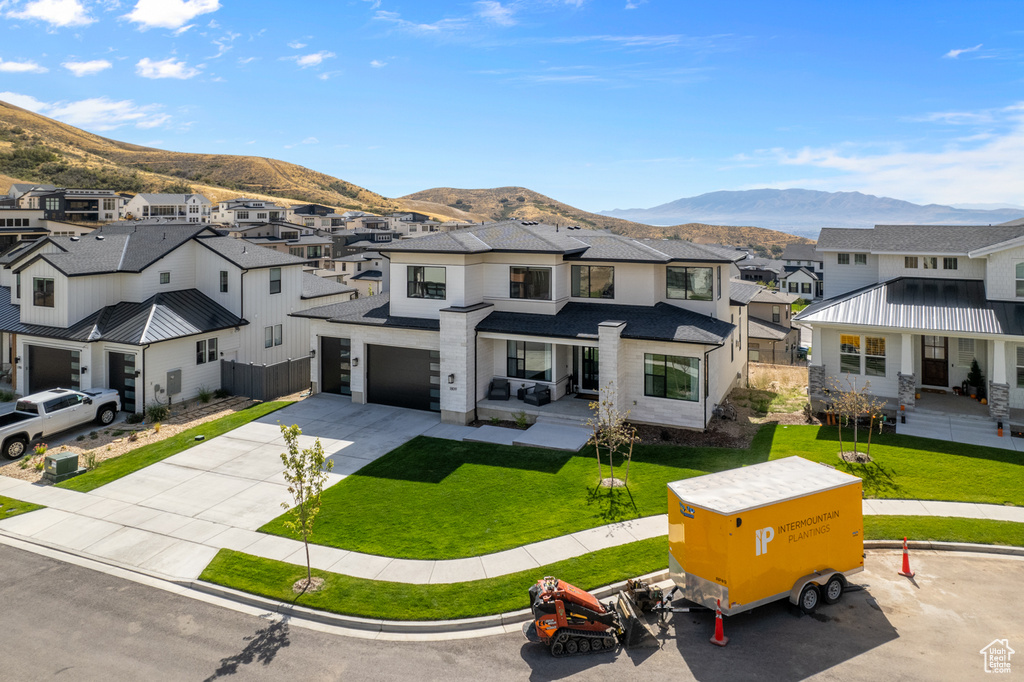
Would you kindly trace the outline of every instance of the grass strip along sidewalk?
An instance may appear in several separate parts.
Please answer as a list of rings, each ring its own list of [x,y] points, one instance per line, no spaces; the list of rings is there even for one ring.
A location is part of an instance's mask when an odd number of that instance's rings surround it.
[[[354,616],[395,620],[441,620],[482,616],[528,608],[528,588],[543,576],[552,575],[587,590],[663,569],[667,566],[667,537],[660,537],[599,551],[534,569],[495,578],[451,584],[419,585],[370,580],[314,570],[313,574],[325,579],[324,590],[296,597],[291,588],[295,581],[305,576],[305,567],[258,557],[227,549],[221,550],[200,576],[200,580],[306,607]],[[869,516],[864,518],[865,539],[902,539],[947,541],[1024,546],[1024,524],[1003,521],[934,517]]]
[[[45,508],[44,506],[18,500],[3,496],[0,496],[0,520],[10,518],[29,512]]]
[[[522,447],[509,447],[418,437],[366,466],[324,492],[312,539],[318,544],[384,556],[421,559],[450,559],[487,554],[622,520],[665,513],[668,482],[794,455],[828,464],[863,479],[865,498],[948,500],[1024,506],[1024,466],[1017,452],[890,434],[873,434],[870,464],[849,464],[838,461],[839,446],[835,427],[765,425],[747,449],[637,445],[629,473],[629,490],[594,489],[598,468],[591,448],[572,453]],[[260,531],[291,537],[280,517],[263,526]],[[845,428],[844,440],[852,434]]]
[[[83,492],[89,492],[106,484],[186,450],[205,441],[195,441],[196,436],[203,435],[207,441],[291,404],[291,401],[274,401],[256,404],[227,416],[201,424],[164,440],[143,446],[117,457],[100,462],[96,468],[81,475],[57,484],[57,487]]]

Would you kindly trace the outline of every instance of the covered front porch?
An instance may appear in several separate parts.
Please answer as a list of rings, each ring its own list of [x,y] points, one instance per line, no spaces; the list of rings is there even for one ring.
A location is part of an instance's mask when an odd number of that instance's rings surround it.
[[[484,399],[477,402],[477,418],[481,420],[496,418],[505,421],[515,421],[520,414],[525,414],[528,422],[533,423],[539,421],[585,427],[587,421],[592,415],[589,405],[592,400],[597,400],[597,397],[584,394],[568,394],[547,404],[539,406],[530,405],[519,399],[513,394],[509,401]]]

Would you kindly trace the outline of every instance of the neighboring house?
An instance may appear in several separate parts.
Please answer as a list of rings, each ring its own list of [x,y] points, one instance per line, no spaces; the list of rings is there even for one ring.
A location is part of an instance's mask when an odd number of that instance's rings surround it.
[[[70,189],[56,188],[51,190],[35,189],[26,192],[19,197],[17,201],[20,208],[42,209],[44,213],[43,217],[48,220],[75,222],[100,223],[115,221],[120,218],[122,208],[126,200],[124,196],[112,190],[88,189]]]
[[[205,196],[198,194],[180,194],[142,193],[136,195],[125,204],[121,213],[121,217],[127,220],[144,220],[152,218],[160,218],[193,223],[208,223],[211,219],[211,203]]]
[[[333,274],[337,274],[341,283],[354,287],[362,295],[374,295],[389,291],[388,278],[390,269],[386,259],[379,252],[365,251],[338,258],[333,260]]]
[[[798,297],[787,293],[761,288],[748,302],[748,351],[750,361],[772,364],[792,365],[796,362],[799,343],[799,329],[793,327],[791,305]]]
[[[604,232],[507,221],[411,240],[395,241],[378,249],[389,261],[391,292],[294,313],[312,321],[312,342],[318,349],[313,370],[314,390],[350,395],[355,403],[373,402],[440,412],[443,422],[467,424],[478,417],[477,409],[516,411],[516,389],[530,385],[554,401],[580,393],[593,395],[611,385],[613,403],[635,421],[704,430],[716,406],[746,374],[745,305],[730,298],[730,266],[740,255],[676,240],[636,240]],[[486,400],[493,379],[511,383],[511,402]]]
[[[42,209],[27,209],[0,206],[0,252],[21,241],[30,241],[50,235],[55,236],[78,236],[91,232],[96,226],[90,226],[53,220],[46,220]]]
[[[333,240],[330,235],[314,229],[286,222],[269,222],[232,227],[227,231],[228,236],[243,239],[253,244],[304,259],[308,267],[316,269],[324,269],[329,267],[332,254]]]
[[[821,256],[817,251],[815,244],[790,244],[785,247],[781,257],[787,270],[792,271],[805,268],[818,277],[823,282],[824,265]],[[820,297],[822,293],[818,292],[815,297]]]
[[[399,233],[392,231],[372,230],[363,228],[355,230],[333,233],[334,247],[333,252],[336,257],[340,257],[368,251],[377,251],[400,237]]]
[[[332,233],[338,230],[345,230],[348,219],[343,214],[338,214],[334,208],[317,204],[305,204],[289,207],[286,216],[288,222]]]
[[[737,263],[740,272],[740,276],[743,281],[754,282],[760,282],[766,284],[777,284],[785,275],[785,269],[783,261],[753,256],[749,256]]]
[[[74,388],[107,387],[118,390],[125,410],[140,410],[154,402],[166,403],[194,397],[201,388],[215,389],[221,386],[220,360],[272,364],[309,355],[309,323],[289,315],[312,306],[349,300],[351,293],[346,287],[303,273],[304,261],[218,234],[207,226],[182,223],[154,226],[124,224],[108,225],[84,237],[49,237],[20,247],[0,258],[0,328],[11,347],[8,353],[15,365],[13,383],[18,392],[29,393],[59,386]]]
[[[791,269],[786,265],[787,269],[779,283],[779,288],[791,294],[809,301],[822,298],[823,293],[823,282],[817,273],[807,267],[802,267]]]
[[[1008,419],[1010,407],[1024,408],[1024,226],[882,226],[871,229],[822,229],[816,248],[825,262],[827,299],[802,310],[794,319],[812,328],[813,363],[810,368],[809,389],[816,409],[820,408],[828,381],[853,379],[862,387],[870,381],[870,393],[888,399],[891,409],[926,407],[932,390],[947,392],[962,387],[973,360],[977,360],[984,376],[990,416],[996,419]]]
[[[247,224],[284,221],[287,213],[287,208],[273,203],[260,200],[244,198],[238,198],[233,200],[221,201],[211,211],[211,222],[221,224],[238,226]]]

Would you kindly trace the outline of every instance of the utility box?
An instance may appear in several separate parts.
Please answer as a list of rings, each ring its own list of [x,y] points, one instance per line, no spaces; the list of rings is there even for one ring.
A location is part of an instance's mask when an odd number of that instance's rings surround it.
[[[181,393],[181,369],[168,370],[166,377],[166,388],[168,396],[175,395]]]
[[[820,595],[828,604],[836,601],[846,583],[845,577],[863,570],[862,479],[799,457],[791,457],[684,480],[668,484],[669,560],[670,576],[686,599],[713,609],[720,599],[722,614],[733,615],[785,597],[806,610],[813,610]],[[813,591],[813,605],[802,604],[807,590]]]
[[[85,472],[85,468],[79,468],[78,463],[78,454],[73,452],[63,452],[59,453],[47,454],[44,459],[44,479],[52,483],[57,483]]]

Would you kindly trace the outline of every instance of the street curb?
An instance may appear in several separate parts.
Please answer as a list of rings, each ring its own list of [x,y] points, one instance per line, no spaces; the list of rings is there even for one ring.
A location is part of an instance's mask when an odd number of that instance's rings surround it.
[[[932,541],[907,541],[908,549],[982,553],[1024,557],[1024,547],[967,543]],[[903,540],[865,540],[864,545],[865,549],[903,549]]]
[[[172,581],[183,587],[272,612],[334,626],[372,632],[410,634],[430,634],[477,631],[517,624],[529,621],[533,613],[528,609],[486,616],[462,619],[425,621],[402,621],[370,619],[316,610],[286,603],[202,581]],[[626,588],[626,580],[592,590],[591,594],[600,599],[612,596]],[[641,576],[646,582],[655,583],[668,579],[670,572],[666,569]]]

